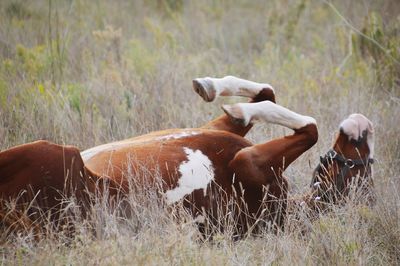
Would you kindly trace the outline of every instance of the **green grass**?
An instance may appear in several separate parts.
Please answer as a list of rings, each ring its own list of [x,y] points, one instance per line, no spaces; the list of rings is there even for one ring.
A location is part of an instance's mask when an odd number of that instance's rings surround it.
[[[191,80],[196,77],[233,75],[248,79],[272,84],[276,90],[278,103],[297,112],[315,117],[318,122],[320,136],[317,144],[294,163],[285,173],[291,184],[291,194],[295,196],[307,190],[313,168],[332,143],[333,135],[341,120],[354,112],[361,112],[374,122],[376,133],[374,175],[378,198],[377,205],[370,209],[350,203],[308,226],[312,230],[304,236],[290,219],[286,231],[276,235],[267,231],[257,238],[250,237],[233,243],[228,234],[218,235],[212,244],[196,241],[197,231],[189,217],[179,223],[163,208],[149,202],[146,208],[135,207],[135,215],[121,221],[102,206],[94,208],[96,234],[87,231],[84,222],[76,222],[83,229],[73,241],[66,244],[65,239],[52,234],[37,244],[24,235],[8,239],[0,248],[0,259],[5,264],[214,264],[340,264],[398,264],[400,260],[400,180],[400,115],[400,4],[395,0],[367,1],[339,1],[328,2],[312,0],[256,1],[155,1],[27,1],[5,0],[0,3],[0,150],[38,139],[74,145],[82,149],[160,129],[200,126],[221,113],[220,105],[224,102],[236,102],[244,99],[221,99],[214,103],[204,103],[191,89]],[[258,124],[247,137],[257,143],[291,133],[282,127]]]

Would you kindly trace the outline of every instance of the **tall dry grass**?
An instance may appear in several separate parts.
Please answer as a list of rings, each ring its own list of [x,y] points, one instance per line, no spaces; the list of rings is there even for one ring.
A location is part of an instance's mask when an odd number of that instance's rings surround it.
[[[123,218],[110,210],[104,201],[94,204],[90,221],[74,220],[78,233],[73,240],[52,232],[38,243],[25,234],[6,239],[0,247],[0,257],[3,264],[266,264],[398,264],[400,260],[400,198],[399,194],[400,122],[399,54],[400,6],[397,0],[324,1],[308,0],[263,1],[102,1],[27,1],[5,0],[0,2],[0,149],[39,139],[75,145],[82,149],[164,128],[200,126],[221,113],[221,102],[236,102],[244,99],[221,99],[214,103],[205,103],[190,89],[193,77],[234,75],[253,80],[272,84],[276,89],[278,103],[300,113],[316,117],[320,136],[317,144],[294,163],[285,173],[291,184],[291,194],[295,196],[305,192],[319,156],[327,151],[340,121],[353,112],[361,112],[374,122],[376,133],[376,160],[374,174],[378,203],[371,208],[356,205],[352,201],[315,221],[309,221],[303,215],[302,225],[310,229],[306,235],[302,233],[297,221],[288,219],[285,231],[275,234],[266,230],[258,237],[250,237],[234,242],[228,232],[217,234],[211,242],[198,242],[198,231],[193,221],[179,208],[172,211],[157,202],[157,195],[150,191],[128,199],[129,218]],[[278,126],[257,125],[247,137],[257,143],[291,132]]]

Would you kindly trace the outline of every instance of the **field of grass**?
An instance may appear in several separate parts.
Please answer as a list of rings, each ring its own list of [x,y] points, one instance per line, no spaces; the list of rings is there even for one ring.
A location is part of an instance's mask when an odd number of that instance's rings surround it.
[[[36,265],[47,264],[60,265],[71,264],[86,265],[143,264],[260,265],[276,264],[395,265],[400,263],[400,4],[397,0],[318,1],[314,0],[195,1],[167,0],[108,1],[104,0],[36,1],[1,0],[0,6],[0,150],[38,139],[45,139],[61,144],[75,145],[82,150],[100,144],[134,136],[160,129],[200,126],[221,113],[220,104],[244,101],[240,98],[220,99],[213,103],[205,103],[192,91],[191,82],[194,77],[235,75],[243,78],[273,84],[278,103],[295,111],[316,118],[320,134],[318,143],[295,162],[286,172],[291,188],[291,197],[305,192],[319,157],[327,151],[340,122],[353,112],[362,113],[374,123],[376,131],[374,177],[377,193],[377,204],[370,209],[351,202],[311,223],[305,218],[301,223],[309,229],[305,235],[289,218],[285,231],[275,234],[267,230],[258,237],[250,237],[234,242],[228,232],[218,234],[212,242],[199,242],[197,228],[190,218],[157,204],[157,196],[150,192],[131,197],[132,216],[124,219],[108,211],[103,202],[93,207],[92,230],[88,230],[85,221],[76,221],[78,232],[73,240],[66,240],[62,235],[50,234],[38,242],[25,235],[5,239],[0,247],[0,264]],[[291,132],[278,126],[257,125],[247,137],[254,142],[259,143]]]

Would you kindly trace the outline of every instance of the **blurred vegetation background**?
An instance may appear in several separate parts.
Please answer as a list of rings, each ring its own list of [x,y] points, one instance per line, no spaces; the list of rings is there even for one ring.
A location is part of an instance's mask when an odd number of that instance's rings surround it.
[[[333,135],[341,120],[354,112],[364,113],[376,126],[376,149],[375,180],[384,202],[383,208],[390,210],[392,220],[381,222],[395,228],[384,237],[391,240],[387,247],[375,239],[370,239],[373,247],[367,250],[354,233],[355,244],[332,246],[332,253],[345,250],[345,262],[357,263],[360,257],[382,252],[383,256],[375,262],[399,262],[400,230],[399,220],[400,124],[400,2],[396,0],[319,1],[315,0],[231,0],[204,0],[200,1],[166,0],[107,1],[103,0],[36,0],[32,1],[2,0],[0,6],[0,149],[39,139],[79,146],[82,150],[100,144],[166,128],[200,126],[221,113],[220,106],[223,102],[237,102],[245,99],[221,99],[214,103],[205,103],[192,91],[191,80],[196,77],[233,75],[252,80],[272,84],[276,90],[278,103],[297,112],[315,117],[319,123],[320,139],[318,144],[303,156],[287,171],[294,193],[301,192],[310,180],[312,169],[331,144]],[[258,125],[248,137],[258,143],[291,132],[278,126]],[[387,196],[389,190],[396,195],[393,199]],[[383,215],[383,211],[376,211],[376,219]],[[344,262],[337,258],[333,257],[331,262]]]

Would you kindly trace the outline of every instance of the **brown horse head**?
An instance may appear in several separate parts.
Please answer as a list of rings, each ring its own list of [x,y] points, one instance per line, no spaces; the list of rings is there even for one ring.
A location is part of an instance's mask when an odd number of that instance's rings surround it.
[[[371,190],[373,185],[371,164],[373,163],[374,145],[374,134],[373,125],[370,120],[361,114],[352,114],[340,124],[339,130],[332,148],[328,151],[326,155],[320,158],[320,162],[313,174],[313,179],[311,184],[313,193],[314,200],[320,201],[324,203],[335,203],[347,196],[352,185],[364,194],[371,195]]]

